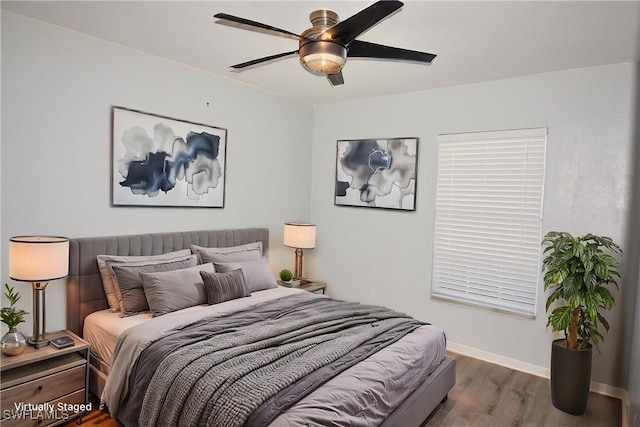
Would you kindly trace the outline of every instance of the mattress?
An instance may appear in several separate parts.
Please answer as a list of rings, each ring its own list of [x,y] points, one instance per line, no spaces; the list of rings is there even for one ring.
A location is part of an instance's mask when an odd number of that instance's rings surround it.
[[[119,336],[127,329],[138,324],[142,323],[151,318],[151,314],[142,314],[125,318],[120,318],[120,313],[115,313],[108,310],[102,310],[93,313],[86,317],[83,330],[83,337],[91,346],[91,357],[93,362],[98,361],[100,370],[108,375],[113,359],[114,352]]]
[[[108,373],[113,362],[114,352],[119,338],[124,331],[153,319],[150,312],[127,317],[121,317],[120,313],[107,310],[101,310],[89,314],[85,319],[83,330],[83,338],[91,344],[92,356],[100,361],[101,372]],[[252,293],[252,300],[238,299],[213,306],[205,305],[190,307],[179,311],[179,313],[192,313],[195,317],[199,311],[213,311],[222,314],[235,311],[250,305],[250,303],[259,303],[294,293],[304,291],[292,288],[278,287],[279,288],[265,290]],[[169,318],[177,314],[172,313],[164,317]]]
[[[124,331],[134,326],[150,321],[152,317],[150,313],[144,313],[133,316],[125,317],[120,317],[120,312],[113,312],[109,310],[101,310],[90,314],[85,319],[83,331],[83,338],[91,344],[91,350],[92,358],[98,360],[100,369],[103,373],[108,374],[113,361],[114,352],[119,338]],[[180,310],[183,312],[198,312],[209,306],[202,305]]]
[[[276,427],[313,424],[315,419],[319,424],[358,426],[377,425],[427,378],[429,374],[444,360],[446,343],[443,331],[431,325],[424,325],[401,339],[346,370],[305,397],[274,420],[271,425]],[[296,289],[280,287],[252,293],[252,297],[229,301],[218,305],[193,307],[153,319],[148,313],[121,319],[118,313],[112,313],[107,310],[93,313],[85,319],[84,336],[91,344],[96,357],[102,362],[104,372],[108,372],[113,364],[115,348],[121,335],[135,326],[150,322],[149,334],[144,334],[144,340],[153,341],[155,336],[161,336],[166,325],[178,322],[186,322],[202,313],[215,312],[222,315],[303,291]],[[107,403],[120,393],[118,381],[113,380],[103,395]],[[134,349],[132,353],[139,353],[140,349]],[[110,411],[115,409],[109,404]],[[141,349],[146,343],[141,343]]]

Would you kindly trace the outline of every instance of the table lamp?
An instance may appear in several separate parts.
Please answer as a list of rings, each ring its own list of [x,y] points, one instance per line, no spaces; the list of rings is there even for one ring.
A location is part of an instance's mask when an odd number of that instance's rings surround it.
[[[45,338],[46,329],[45,322],[46,318],[45,307],[45,290],[49,281],[62,278],[68,276],[69,260],[69,243],[67,238],[52,236],[19,236],[10,238],[9,253],[9,273],[11,280],[32,282],[33,298],[33,336],[29,338],[29,343],[37,349],[49,344],[49,339]]]
[[[315,248],[316,240],[316,225],[307,223],[294,222],[289,222],[284,225],[284,246],[295,248],[295,261],[294,278],[303,280],[303,249],[310,249]]]

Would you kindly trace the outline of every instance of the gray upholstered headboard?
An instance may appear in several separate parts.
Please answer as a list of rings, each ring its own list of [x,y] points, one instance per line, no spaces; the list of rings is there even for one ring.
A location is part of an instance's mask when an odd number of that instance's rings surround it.
[[[264,255],[267,256],[269,245],[269,230],[265,228],[245,228],[247,229],[214,230],[160,233],[70,239],[69,274],[66,287],[67,301],[67,329],[82,337],[84,318],[91,313],[108,307],[97,264],[96,257],[101,254],[126,256],[155,255],[188,248],[193,244],[206,247],[225,247],[260,241],[262,242]]]

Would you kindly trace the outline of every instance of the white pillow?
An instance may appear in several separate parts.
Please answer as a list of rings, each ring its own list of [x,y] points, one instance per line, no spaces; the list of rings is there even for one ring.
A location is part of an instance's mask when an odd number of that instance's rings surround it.
[[[231,262],[257,260],[262,257],[262,242],[254,242],[252,243],[229,247],[203,247],[195,245],[191,245],[192,252],[198,256],[200,263],[219,262]]]

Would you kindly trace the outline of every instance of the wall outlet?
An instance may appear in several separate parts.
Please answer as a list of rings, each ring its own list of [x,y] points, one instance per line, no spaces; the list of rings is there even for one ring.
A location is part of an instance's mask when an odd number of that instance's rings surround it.
[[[374,288],[369,288],[369,299],[374,300],[376,299],[376,295],[375,290]]]

